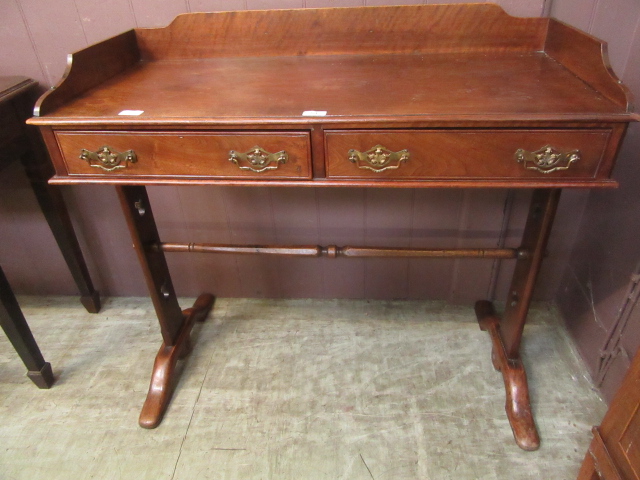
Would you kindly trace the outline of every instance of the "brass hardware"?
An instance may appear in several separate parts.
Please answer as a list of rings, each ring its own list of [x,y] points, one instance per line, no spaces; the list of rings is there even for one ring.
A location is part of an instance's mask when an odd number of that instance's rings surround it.
[[[288,159],[288,154],[283,150],[276,153],[271,153],[258,146],[254,146],[251,150],[245,153],[240,153],[233,150],[229,151],[229,161],[237,165],[241,170],[248,170],[259,173],[269,170],[273,170],[278,168],[280,164],[284,164]],[[248,164],[246,165],[241,165],[241,162]]]
[[[160,294],[161,294],[163,298],[167,299],[170,298],[171,294],[167,285],[167,281],[165,280],[161,286],[160,289]]]
[[[382,172],[386,170],[395,169],[399,168],[401,163],[405,162],[409,159],[410,153],[405,149],[397,152],[393,152],[381,145],[377,145],[367,151],[363,152],[353,149],[349,150],[349,155],[348,159],[362,169],[368,169],[375,172]]]
[[[521,260],[525,260],[530,259],[532,254],[531,250],[526,248],[521,247],[516,249],[516,258]]]
[[[139,201],[134,202],[134,207],[138,212],[140,216],[144,216],[146,212],[146,209],[143,201],[141,200],[137,200]]]
[[[532,153],[523,149],[518,149],[515,153],[515,157],[518,162],[523,164],[526,169],[535,170],[542,173],[550,173],[555,171],[568,169],[571,164],[581,159],[580,150],[574,150],[564,153],[558,151],[550,145],[548,145]]]
[[[109,146],[105,145],[95,152],[84,149],[82,149],[79,158],[86,161],[90,166],[100,168],[107,171],[111,171],[122,168],[126,168],[126,162],[137,163],[137,157],[134,151],[130,150],[120,153],[112,150]]]
[[[511,299],[510,306],[513,307],[517,306],[519,300],[519,296],[517,290],[516,292],[515,290],[511,292]]]

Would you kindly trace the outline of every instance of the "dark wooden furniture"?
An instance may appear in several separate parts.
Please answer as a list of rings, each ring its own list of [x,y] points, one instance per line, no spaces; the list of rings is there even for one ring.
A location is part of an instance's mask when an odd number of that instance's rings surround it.
[[[156,360],[151,386],[139,422],[150,429],[160,422],[175,380],[172,374],[177,357],[188,349],[189,330],[195,317],[204,315],[213,298],[200,298],[194,309],[181,314],[164,257],[164,251],[197,251],[316,256],[427,256],[513,258],[517,263],[504,317],[498,318],[490,302],[482,300],[475,305],[480,326],[492,335],[494,366],[502,372],[507,393],[506,409],[518,446],[531,451],[539,446],[519,347],[530,301],[562,187],[616,187],[610,174],[628,122],[639,119],[631,111],[627,92],[608,68],[600,41],[554,20],[543,18],[512,18],[497,6],[482,4],[377,7],[207,13],[178,16],[167,28],[132,30],[73,54],[65,78],[39,101],[31,123],[40,126],[56,170],[53,184],[116,184],[159,319],[164,342]],[[513,249],[416,249],[322,246],[227,245],[167,243],[159,238],[145,189],[148,184],[328,187],[495,188],[535,188],[521,247]]]
[[[53,169],[36,131],[26,127],[25,121],[29,116],[35,102],[37,82],[25,77],[15,76],[11,77],[0,77],[0,168],[17,159],[21,160],[26,170],[33,190],[82,296],[81,301],[89,312],[97,312],[100,307],[99,294],[93,287],[90,277],[61,194],[58,189],[47,184],[48,179],[53,175]],[[22,313],[4,273],[0,268],[0,324],[28,369],[28,376],[39,388],[49,388],[54,382],[50,364],[45,362],[36,342]]]
[[[584,460],[577,480],[640,480],[640,352],[637,352],[633,361],[600,426],[593,428],[593,439]]]
[[[2,269],[0,267],[0,325],[27,368],[27,376],[40,388],[50,388],[55,381],[50,364],[45,361],[16,299]]]
[[[99,292],[94,289],[83,255],[78,242],[62,195],[59,188],[48,185],[48,181],[54,173],[51,163],[37,131],[25,125],[25,121],[30,117],[37,95],[37,82],[25,77],[0,77],[0,168],[13,161],[20,159],[27,173],[32,189],[76,284],[81,294],[81,302],[90,313],[97,313],[100,309]]]

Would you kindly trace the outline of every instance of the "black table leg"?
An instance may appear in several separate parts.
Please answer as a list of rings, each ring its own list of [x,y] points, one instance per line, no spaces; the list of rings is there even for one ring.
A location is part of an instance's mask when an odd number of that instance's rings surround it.
[[[47,182],[53,173],[49,160],[43,157],[44,151],[39,152],[39,139],[34,139],[32,148],[23,154],[21,159],[26,171],[36,198],[78,288],[81,294],[81,302],[89,313],[98,313],[101,307],[99,292],[95,290],[62,195],[59,187],[50,186]]]
[[[27,376],[40,388],[50,388],[54,381],[51,365],[45,361],[35,340],[10,286],[1,268],[0,269],[0,325],[21,358],[28,370]]]

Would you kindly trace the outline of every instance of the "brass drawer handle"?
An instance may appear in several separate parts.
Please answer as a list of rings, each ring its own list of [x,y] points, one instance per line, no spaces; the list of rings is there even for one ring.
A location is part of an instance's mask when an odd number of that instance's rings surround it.
[[[273,170],[278,168],[280,164],[284,164],[288,159],[288,154],[283,150],[276,153],[271,153],[258,146],[254,146],[251,150],[245,153],[240,153],[233,150],[229,151],[229,161],[237,165],[242,170],[248,170],[259,173],[269,170]]]
[[[571,164],[581,159],[580,150],[574,150],[564,153],[557,150],[549,145],[547,145],[539,150],[532,152],[522,149],[518,149],[515,153],[515,157],[518,163],[522,163],[526,169],[535,170],[542,173],[549,173],[560,170],[567,170]]]
[[[404,162],[408,161],[410,154],[406,149],[396,152],[391,151],[381,145],[377,145],[367,151],[363,152],[353,149],[349,150],[348,155],[348,159],[362,169],[367,169],[376,172],[382,172],[386,170],[397,169]]]
[[[130,150],[120,153],[106,145],[94,152],[82,148],[79,158],[86,161],[90,166],[103,169],[103,170],[110,171],[126,167],[127,162],[133,163],[137,163],[137,157],[134,151]]]

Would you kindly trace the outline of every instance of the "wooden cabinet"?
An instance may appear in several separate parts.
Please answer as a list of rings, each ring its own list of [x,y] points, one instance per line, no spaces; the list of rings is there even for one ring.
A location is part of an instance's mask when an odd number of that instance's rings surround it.
[[[620,388],[616,394],[600,426],[593,429],[593,438],[579,474],[578,480],[640,480],[640,353],[638,351]]]

